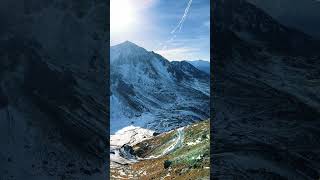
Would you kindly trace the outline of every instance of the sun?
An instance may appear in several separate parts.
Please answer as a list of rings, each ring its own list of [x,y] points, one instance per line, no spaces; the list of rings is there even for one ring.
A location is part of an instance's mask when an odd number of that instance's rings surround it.
[[[133,0],[111,0],[110,5],[110,29],[111,33],[116,33],[123,32],[127,30],[130,30],[136,18],[136,16],[133,2],[131,1]]]

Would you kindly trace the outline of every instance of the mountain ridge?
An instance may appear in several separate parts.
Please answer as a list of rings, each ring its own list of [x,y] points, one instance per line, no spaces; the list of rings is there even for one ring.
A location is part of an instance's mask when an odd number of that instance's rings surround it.
[[[210,74],[210,63],[209,61],[201,60],[186,60],[186,61],[194,66],[200,70],[201,70],[207,73],[208,74]]]
[[[127,41],[117,46],[112,46],[110,50],[111,58],[111,91],[113,95],[110,101],[116,103],[114,105],[121,109],[128,109],[124,112],[123,110],[117,117],[122,117],[128,121],[135,116],[135,122],[139,124],[139,117],[143,120],[145,115],[150,119],[157,119],[161,117],[168,120],[165,124],[160,124],[160,126],[166,129],[170,129],[171,125],[170,119],[176,119],[172,121],[180,122],[177,118],[180,108],[185,109],[185,113],[189,114],[189,120],[204,119],[208,117],[208,109],[202,112],[199,108],[192,105],[192,109],[185,103],[194,99],[198,101],[197,104],[202,104],[201,106],[209,102],[207,100],[202,103],[197,99],[202,96],[208,98],[209,92],[209,76],[203,73],[190,64],[171,62],[160,55],[152,51],[148,51],[140,47],[133,43]],[[175,117],[164,117],[171,116],[170,113],[164,111],[171,111],[174,110]],[[111,115],[119,113],[115,108]],[[151,128],[158,125],[149,125]],[[188,93],[191,97],[186,97]],[[198,85],[193,87],[191,84]],[[181,98],[181,102],[177,101]],[[157,112],[156,115],[152,112]]]

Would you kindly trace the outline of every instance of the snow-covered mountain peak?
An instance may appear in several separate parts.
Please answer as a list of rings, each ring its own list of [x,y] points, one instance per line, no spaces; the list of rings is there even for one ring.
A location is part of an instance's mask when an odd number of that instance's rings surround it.
[[[116,45],[112,47],[117,47],[131,49],[144,49],[145,51],[145,49],[132,42],[127,40],[128,41],[125,41],[117,45]]]
[[[144,56],[149,56],[150,52],[149,52],[145,49],[129,41],[126,41],[124,42],[114,46],[111,46],[110,51],[111,62],[112,62],[118,59],[123,59],[121,60],[128,59],[130,56],[131,58],[129,59],[134,59],[131,57],[139,57],[139,59]]]

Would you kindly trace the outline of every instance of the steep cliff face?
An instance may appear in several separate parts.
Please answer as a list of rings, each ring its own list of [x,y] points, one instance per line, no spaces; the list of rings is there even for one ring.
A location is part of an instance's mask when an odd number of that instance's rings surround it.
[[[212,176],[218,179],[250,178],[257,179],[314,179],[319,177],[319,152],[320,127],[319,120],[320,106],[319,95],[320,82],[319,77],[320,69],[318,48],[320,43],[304,33],[283,26],[261,10],[243,0],[234,0],[228,1],[218,0],[214,2],[213,16],[214,22],[213,29],[213,79],[212,87],[213,99],[212,107],[215,113],[215,118],[212,122],[214,141],[211,153],[211,157],[214,164]]]
[[[30,1],[26,2],[16,1],[8,1],[1,8],[0,18],[4,28],[0,33],[0,123],[0,144],[1,148],[0,159],[0,170],[1,178],[8,179],[57,179],[61,178],[74,179],[100,179],[107,176],[104,162],[108,152],[107,142],[109,137],[106,132],[108,112],[106,104],[107,80],[105,51],[108,46],[105,41],[107,31],[105,25],[106,19],[105,15],[107,7],[106,3],[96,1],[88,3],[81,1]]]

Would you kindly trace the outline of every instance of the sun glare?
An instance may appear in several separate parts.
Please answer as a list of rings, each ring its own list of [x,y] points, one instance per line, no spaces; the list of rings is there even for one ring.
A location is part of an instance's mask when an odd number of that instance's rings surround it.
[[[135,16],[134,7],[132,3],[132,0],[111,0],[110,6],[111,4],[110,13],[110,27],[111,33],[113,33],[122,32],[126,30],[130,30],[133,24],[136,17]]]

